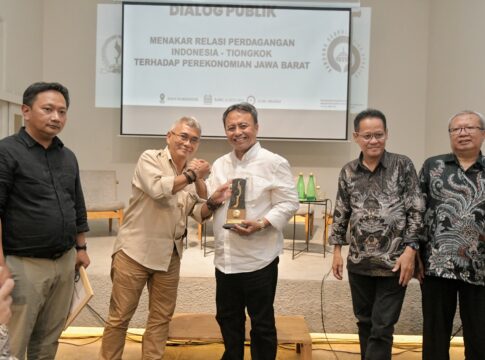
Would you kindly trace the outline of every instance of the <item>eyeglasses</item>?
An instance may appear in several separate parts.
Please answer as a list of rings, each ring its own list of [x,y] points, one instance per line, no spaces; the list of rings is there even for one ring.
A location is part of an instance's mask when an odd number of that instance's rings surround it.
[[[371,141],[372,138],[374,138],[378,141],[382,140],[385,138],[386,134],[385,132],[379,132],[375,133],[367,133],[363,134],[357,133],[356,134],[366,141]]]
[[[451,135],[458,136],[463,131],[466,133],[464,134],[469,134],[473,133],[478,130],[482,132],[483,128],[476,126],[465,126],[467,127],[449,128],[449,130],[448,130]]]
[[[198,137],[190,137],[188,134],[184,133],[176,133],[172,131],[170,131],[172,134],[177,136],[182,142],[186,142],[188,141],[191,143],[189,144],[195,145],[199,143],[200,142],[200,138]]]

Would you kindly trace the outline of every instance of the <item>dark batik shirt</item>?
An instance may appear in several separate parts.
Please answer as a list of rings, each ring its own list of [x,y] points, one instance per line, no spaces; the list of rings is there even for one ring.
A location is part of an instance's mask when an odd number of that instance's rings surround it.
[[[415,169],[410,159],[406,156],[385,152],[373,173],[362,163],[362,153],[359,158],[346,164],[341,170],[338,182],[338,189],[331,236],[328,240],[330,244],[347,245],[346,234],[350,222],[349,252],[347,266],[349,272],[372,276],[390,276],[399,275],[390,271],[395,265],[396,261],[403,252],[407,243],[417,243],[422,226],[422,218],[424,211],[424,206]]]
[[[472,284],[485,286],[485,157],[480,154],[475,163],[465,171],[452,153],[433,157],[426,160],[420,173],[420,184],[425,198],[426,206],[425,224],[423,241],[425,242],[422,251],[426,275],[459,280]]]

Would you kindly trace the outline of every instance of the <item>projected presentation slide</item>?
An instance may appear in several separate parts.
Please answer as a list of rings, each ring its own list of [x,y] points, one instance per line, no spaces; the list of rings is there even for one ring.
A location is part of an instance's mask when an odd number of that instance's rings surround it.
[[[343,34],[350,34],[350,9],[230,6],[123,3],[122,134],[159,135],[166,132],[164,126],[185,115],[192,115],[200,120],[203,130],[203,136],[216,137],[224,136],[221,118],[224,109],[237,102],[248,102],[256,106],[260,114],[260,137],[279,139],[347,139],[348,73],[349,56],[348,41],[329,41]],[[329,72],[331,66],[342,70]]]

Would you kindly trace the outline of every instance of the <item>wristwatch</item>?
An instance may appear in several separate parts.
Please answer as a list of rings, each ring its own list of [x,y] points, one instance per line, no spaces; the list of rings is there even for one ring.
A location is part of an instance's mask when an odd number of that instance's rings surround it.
[[[419,250],[419,243],[417,242],[409,242],[411,243],[406,243],[405,245],[410,247],[411,248],[416,251]]]
[[[263,219],[257,219],[256,222],[258,223],[260,227],[259,231],[262,231],[266,226],[266,225]]]
[[[87,244],[81,245],[77,245],[76,243],[75,248],[77,251],[84,250],[86,251],[87,249]]]

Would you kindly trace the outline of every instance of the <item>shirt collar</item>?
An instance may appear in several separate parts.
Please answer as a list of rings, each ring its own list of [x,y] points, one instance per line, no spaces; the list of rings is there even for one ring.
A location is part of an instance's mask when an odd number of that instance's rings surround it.
[[[18,135],[22,142],[29,148],[33,147],[37,145],[44,147],[41,145],[27,133],[25,127],[21,127],[19,131]],[[52,142],[49,148],[57,147],[58,148],[62,148],[64,145],[62,141],[56,136],[52,139]]]
[[[485,168],[485,158],[482,154],[480,150],[480,152],[477,160],[477,163],[483,168]]]
[[[243,155],[241,160],[238,159],[236,155],[234,149],[231,153],[231,159],[234,161],[249,161],[253,159],[257,156],[257,154],[261,148],[261,146],[259,142],[257,142]]]
[[[459,161],[458,159],[454,153],[449,153],[445,155],[444,156],[444,161],[445,163],[449,163],[451,162],[456,163],[459,167],[460,165]],[[474,166],[478,165],[479,166],[483,169],[485,168],[485,158],[482,153],[481,151],[480,151],[476,160],[474,164],[472,165]]]
[[[170,161],[172,162],[172,157],[170,152],[168,148],[168,146],[167,146],[162,150],[161,149],[160,153],[164,152],[169,160]]]
[[[385,168],[389,167],[390,163],[390,160],[386,150],[385,149],[379,161],[379,163],[376,169],[380,166],[379,165]],[[363,152],[360,152],[360,154],[358,160],[358,167],[368,170],[368,169],[363,163]]]
[[[172,157],[169,149],[167,145],[163,150],[160,151],[160,155],[161,153],[165,153],[169,162],[171,165],[173,169],[175,174],[177,174],[177,167],[176,167]],[[187,165],[187,163],[186,161],[183,168],[185,169]]]

